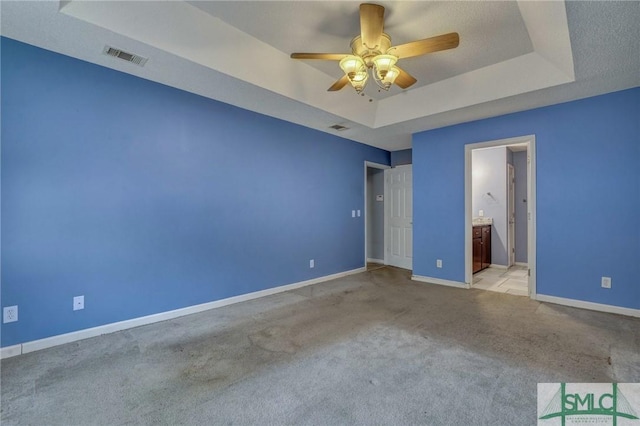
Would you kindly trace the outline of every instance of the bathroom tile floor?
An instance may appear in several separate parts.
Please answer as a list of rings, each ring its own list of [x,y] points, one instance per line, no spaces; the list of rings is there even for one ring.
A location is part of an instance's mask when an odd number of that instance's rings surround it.
[[[527,267],[516,265],[507,269],[497,268],[488,268],[473,275],[473,281],[472,288],[487,290],[497,292],[506,293],[519,296],[528,296],[528,286]]]

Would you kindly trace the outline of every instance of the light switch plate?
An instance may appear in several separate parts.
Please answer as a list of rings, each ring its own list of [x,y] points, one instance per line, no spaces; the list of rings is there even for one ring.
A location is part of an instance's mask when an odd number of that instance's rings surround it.
[[[354,210],[352,210],[352,218],[355,218],[356,216],[356,211]]]
[[[77,296],[73,298],[73,310],[80,310],[84,309],[84,297],[83,295],[81,296]]]
[[[612,284],[612,281],[610,277],[602,277],[601,280],[601,287],[610,289]]]
[[[361,210],[357,210],[357,217],[361,217]]]
[[[436,264],[437,268],[442,268],[442,261],[441,259],[437,259]]]

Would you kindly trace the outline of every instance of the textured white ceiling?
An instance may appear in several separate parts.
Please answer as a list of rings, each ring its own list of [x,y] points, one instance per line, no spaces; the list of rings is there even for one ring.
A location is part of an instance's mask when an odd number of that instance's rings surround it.
[[[294,51],[348,51],[349,40],[358,32],[358,2],[169,2],[165,1],[123,2],[49,1],[37,2],[1,1],[1,34],[34,45],[316,129],[333,133],[329,126],[338,122],[351,128],[338,135],[392,151],[410,147],[412,133],[420,131],[605,93],[640,85],[640,2],[380,2],[387,8],[385,29],[396,44],[457,30],[461,37],[460,48],[403,61],[402,65],[420,81],[406,92],[397,89],[381,97],[375,92],[360,98],[349,87],[336,94],[325,90],[340,74],[335,63],[291,60],[288,55]],[[101,54],[106,44],[150,58],[143,68]]]

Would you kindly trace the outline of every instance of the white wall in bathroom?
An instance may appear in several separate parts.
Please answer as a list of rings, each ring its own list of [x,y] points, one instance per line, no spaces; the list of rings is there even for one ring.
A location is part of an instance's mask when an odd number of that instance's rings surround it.
[[[472,150],[472,217],[479,217],[479,210],[484,210],[484,216],[493,218],[492,233],[492,264],[508,266],[507,247],[507,228],[508,224],[507,215],[507,150],[505,146]]]

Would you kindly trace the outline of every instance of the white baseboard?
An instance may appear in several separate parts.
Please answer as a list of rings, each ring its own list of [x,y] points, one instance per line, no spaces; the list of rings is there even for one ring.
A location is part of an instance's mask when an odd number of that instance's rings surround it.
[[[86,329],[23,343],[17,345],[6,347],[0,349],[0,359],[6,358],[68,343],[145,325],[168,320],[204,311],[255,299],[339,278],[366,271],[365,267],[281,286],[210,302],[136,318]]]
[[[373,263],[380,264],[384,265],[384,260],[380,259],[371,258],[367,258],[367,263]]]
[[[509,267],[505,265],[495,264],[490,264],[489,267],[492,268],[499,269],[503,269],[505,270],[509,268]]]
[[[538,294],[534,297],[537,301],[550,303],[573,307],[597,311],[617,314],[635,317],[640,317],[640,309],[635,309],[597,303],[578,300],[559,297]]]
[[[22,345],[18,344],[19,345],[16,345],[5,347],[0,348],[0,359],[3,359],[19,355],[22,353]]]
[[[515,262],[516,267],[517,266],[528,267],[528,263],[526,262]]]
[[[411,279],[415,281],[441,285],[453,287],[466,289],[471,288],[469,284],[462,282],[447,280],[442,279],[423,276],[417,275],[412,275]]]

